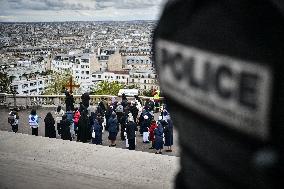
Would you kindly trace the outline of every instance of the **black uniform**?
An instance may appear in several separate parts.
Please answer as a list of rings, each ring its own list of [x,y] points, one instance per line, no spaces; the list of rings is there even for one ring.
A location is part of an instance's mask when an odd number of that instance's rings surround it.
[[[283,189],[283,181],[277,179],[276,175],[283,175],[284,134],[283,123],[283,94],[284,26],[283,2],[275,0],[234,0],[222,1],[190,0],[171,0],[166,6],[155,32],[154,37],[155,60],[162,90],[166,97],[173,120],[179,131],[179,140],[181,147],[181,169],[176,181],[176,188],[226,188],[276,188],[277,183]]]

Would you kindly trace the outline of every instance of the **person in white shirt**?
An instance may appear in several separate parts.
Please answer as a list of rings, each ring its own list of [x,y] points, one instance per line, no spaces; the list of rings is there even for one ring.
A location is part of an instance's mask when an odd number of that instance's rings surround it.
[[[32,130],[32,135],[38,136],[39,119],[39,118],[36,112],[36,110],[33,109],[31,112],[31,114],[29,116],[29,123],[30,127]]]

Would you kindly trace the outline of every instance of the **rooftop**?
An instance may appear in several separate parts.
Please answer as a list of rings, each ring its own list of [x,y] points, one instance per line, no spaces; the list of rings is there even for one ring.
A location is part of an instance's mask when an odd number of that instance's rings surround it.
[[[103,189],[116,188],[134,189],[135,188],[173,188],[173,181],[179,166],[179,158],[174,156],[166,156],[107,147],[53,139],[41,137],[37,137],[24,134],[17,134],[0,130],[0,163],[1,167],[0,172],[1,177],[0,182],[1,188],[13,188],[17,189],[30,188],[39,188],[44,189],[51,188],[60,189],[64,188],[73,189],[81,188],[88,189],[99,188]]]

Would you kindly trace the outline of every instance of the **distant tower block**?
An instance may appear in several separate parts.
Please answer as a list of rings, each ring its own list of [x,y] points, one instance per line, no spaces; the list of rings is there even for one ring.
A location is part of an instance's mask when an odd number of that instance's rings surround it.
[[[123,63],[122,57],[119,52],[119,50],[117,50],[114,54],[109,57],[108,64],[108,71],[122,71],[122,61]]]
[[[46,60],[45,67],[46,71],[53,69],[52,68],[52,62],[53,58],[52,54],[48,53],[48,58]]]

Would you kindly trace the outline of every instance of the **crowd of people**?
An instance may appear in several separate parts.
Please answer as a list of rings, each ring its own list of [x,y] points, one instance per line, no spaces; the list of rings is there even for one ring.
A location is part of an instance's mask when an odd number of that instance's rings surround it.
[[[62,107],[58,106],[54,114],[55,118],[51,112],[48,112],[44,119],[45,131],[45,137],[56,138],[57,134],[64,140],[76,140],[85,143],[89,142],[97,145],[101,145],[105,142],[102,138],[104,131],[108,131],[109,147],[115,147],[118,137],[123,141],[125,141],[126,148],[134,151],[137,143],[136,137],[139,133],[142,137],[143,143],[151,143],[151,147],[148,149],[155,149],[157,154],[161,154],[164,146],[167,146],[166,152],[172,152],[171,146],[173,145],[173,124],[165,104],[164,106],[156,105],[160,102],[156,100],[148,100],[143,104],[141,100],[138,96],[135,96],[135,100],[132,101],[128,100],[125,94],[122,95],[122,100],[119,102],[114,99],[110,102],[107,102],[107,99],[102,99],[95,108],[89,105],[90,96],[86,93],[81,96],[82,101],[79,107],[74,107],[74,101],[69,94],[66,95],[66,107],[64,111]],[[30,127],[32,131],[32,135],[38,136],[39,118],[35,109],[33,109],[28,118]],[[17,111],[14,110],[9,113],[8,121],[11,125],[14,132],[18,132],[19,117]],[[158,112],[157,107],[164,107],[159,111],[161,112],[158,120],[155,120],[154,112]]]

